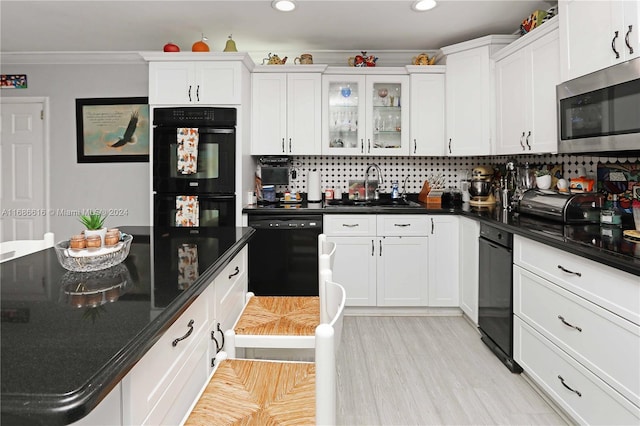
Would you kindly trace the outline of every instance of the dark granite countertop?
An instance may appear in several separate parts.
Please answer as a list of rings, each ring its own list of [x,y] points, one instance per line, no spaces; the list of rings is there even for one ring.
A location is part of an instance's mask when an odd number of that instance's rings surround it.
[[[385,214],[455,214],[475,219],[501,228],[505,230],[571,253],[584,257],[629,273],[640,276],[640,244],[623,238],[621,228],[602,227],[598,224],[576,225],[567,225],[533,216],[529,216],[503,210],[498,206],[494,208],[475,208],[466,203],[461,208],[429,208],[422,204],[418,207],[367,207],[335,206],[327,207],[322,203],[302,203],[292,205],[254,205],[245,207],[242,212],[251,215],[276,214]]]
[[[67,424],[83,418],[109,393],[164,332],[247,243],[254,232],[253,228],[202,228],[195,234],[192,229],[178,228],[163,230],[145,227],[120,227],[121,231],[134,235],[129,255],[123,263],[102,271],[83,273],[70,272],[60,266],[53,248],[42,251],[0,264],[1,296],[1,424]],[[184,243],[196,243],[198,248],[198,277],[192,282],[178,284],[178,248]],[[69,296],[69,289],[76,288],[79,282],[90,282],[92,286],[118,287],[112,292],[102,293],[103,301],[91,301],[88,296]]]

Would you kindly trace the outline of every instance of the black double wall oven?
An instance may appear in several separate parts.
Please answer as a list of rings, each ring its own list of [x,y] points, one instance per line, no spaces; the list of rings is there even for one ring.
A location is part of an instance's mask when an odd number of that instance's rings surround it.
[[[153,113],[153,162],[154,226],[167,228],[182,227],[192,228],[226,226],[235,226],[235,189],[236,109],[230,108],[196,107],[181,107],[177,108],[154,108]]]

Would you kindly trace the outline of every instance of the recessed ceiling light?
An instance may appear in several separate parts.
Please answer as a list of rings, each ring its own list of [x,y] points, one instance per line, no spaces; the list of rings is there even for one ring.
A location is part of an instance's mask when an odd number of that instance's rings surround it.
[[[273,1],[272,2],[272,7],[280,11],[286,12],[293,11],[296,7],[295,1],[293,0],[275,0]]]
[[[422,11],[426,11],[431,9],[435,7],[437,3],[436,2],[435,0],[418,0],[413,3],[412,8],[415,11],[421,12]]]

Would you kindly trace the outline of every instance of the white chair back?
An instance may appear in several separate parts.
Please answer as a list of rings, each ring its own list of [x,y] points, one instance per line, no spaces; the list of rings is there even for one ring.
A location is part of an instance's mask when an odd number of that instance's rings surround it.
[[[331,319],[329,323],[333,328],[335,333],[335,349],[337,350],[340,344],[343,324],[344,309],[346,300],[346,292],[343,286],[330,280],[325,281],[326,302],[328,313]]]
[[[0,243],[0,263],[20,257],[54,246],[55,242],[54,233],[50,232],[44,233],[43,240],[18,240],[3,242]]]
[[[327,241],[326,234],[320,234],[318,237],[318,255],[320,256],[324,255],[328,255],[330,263],[327,269],[333,269],[334,262],[336,249],[336,243]],[[321,264],[319,270],[325,269]]]

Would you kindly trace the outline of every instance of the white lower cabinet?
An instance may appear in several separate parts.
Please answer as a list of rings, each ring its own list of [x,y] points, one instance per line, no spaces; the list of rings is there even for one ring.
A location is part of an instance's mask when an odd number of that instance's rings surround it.
[[[324,215],[324,230],[328,240],[337,243],[333,272],[333,279],[345,287],[348,306],[428,306],[427,269],[428,248],[427,227],[427,219],[425,215]]]
[[[459,302],[459,243],[458,239],[459,233],[459,224],[457,216],[449,215],[428,215],[429,239],[428,274],[429,306],[438,307],[459,307]]]
[[[123,415],[124,423],[142,425],[174,424],[180,421],[197,395],[207,376],[208,337],[209,323],[206,299],[199,296],[172,325],[125,377],[122,382],[123,390]]]
[[[210,325],[209,344],[209,373],[213,372],[213,359],[224,343],[222,334],[226,330],[231,329],[242,311],[248,289],[248,249],[245,247],[223,270],[216,278],[213,285],[208,289],[209,293],[205,295],[208,305],[209,316],[211,320]]]
[[[164,333],[153,346],[122,380],[122,414],[123,424],[152,425],[180,423],[203,387],[212,370],[212,359],[222,342],[219,331],[215,333],[218,345],[212,339],[212,332],[217,331],[218,322],[222,331],[231,326],[244,305],[244,295],[247,290],[247,248],[245,247],[223,270]]]
[[[514,358],[522,366],[524,370],[543,390],[579,424],[624,425],[638,425],[640,418],[640,409],[617,393],[614,389],[560,349],[532,327],[518,317],[514,315]]]
[[[338,215],[324,215],[324,231],[328,239],[337,243],[336,258],[334,263],[333,278],[346,288],[348,306],[427,307],[459,307],[459,227],[458,217],[451,215],[431,215],[391,214],[369,215]]]
[[[516,235],[514,239],[514,359],[524,368],[525,372],[580,424],[640,424],[640,327],[634,307],[640,299],[640,288],[637,277],[587,260],[577,256]]]

